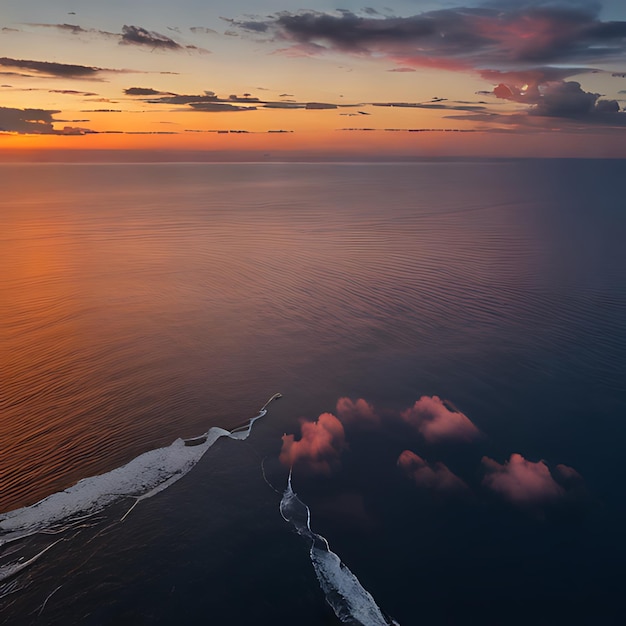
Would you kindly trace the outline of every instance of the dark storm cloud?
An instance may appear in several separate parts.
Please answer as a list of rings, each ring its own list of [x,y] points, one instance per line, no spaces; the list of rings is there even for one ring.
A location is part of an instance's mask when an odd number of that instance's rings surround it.
[[[39,74],[57,77],[72,78],[97,78],[100,72],[122,72],[125,70],[117,70],[71,64],[67,64],[54,62],[40,61],[0,57],[0,66],[32,71]]]
[[[60,112],[55,110],[33,109],[21,109],[0,107],[0,132],[5,132],[21,134],[71,135],[82,135],[94,132],[87,129],[67,126],[60,130],[56,130],[53,126],[53,122],[58,121],[53,119],[53,115]]]
[[[532,123],[532,118],[543,117],[555,118],[588,124],[621,127],[626,126],[626,114],[620,108],[619,103],[615,100],[601,99],[600,94],[583,90],[579,82],[573,81],[557,81],[544,83],[527,83],[521,86],[515,80],[508,83],[500,83],[493,89],[493,94],[498,98],[530,105],[526,116],[516,116],[509,121],[513,123]],[[505,121],[492,118],[492,121]]]

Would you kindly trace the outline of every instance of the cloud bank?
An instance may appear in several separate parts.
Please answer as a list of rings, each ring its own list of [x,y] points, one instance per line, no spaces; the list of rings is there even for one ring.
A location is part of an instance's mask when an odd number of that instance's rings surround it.
[[[599,17],[599,7],[595,4],[572,6],[562,4],[521,2],[513,4],[490,7],[458,7],[430,11],[407,17],[363,17],[346,10],[332,14],[316,11],[280,12],[268,18],[242,21],[228,20],[235,26],[245,31],[268,34],[276,41],[299,46],[310,46],[311,51],[333,50],[368,55],[382,55],[406,66],[472,68],[507,65],[512,66],[552,63],[593,63],[602,60],[620,60],[626,49],[626,21],[602,21]]]

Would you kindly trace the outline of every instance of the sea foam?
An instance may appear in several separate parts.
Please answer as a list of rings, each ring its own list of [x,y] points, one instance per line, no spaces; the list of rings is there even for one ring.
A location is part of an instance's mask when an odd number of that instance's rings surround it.
[[[223,436],[242,441],[249,436],[253,424],[267,413],[267,406],[282,395],[275,393],[246,426],[230,431],[215,426],[199,437],[187,440],[177,439],[169,446],[149,451],[135,458],[125,465],[104,474],[83,479],[64,491],[55,493],[30,506],[0,514],[0,546],[82,516],[94,514],[123,497],[135,497],[135,502],[123,519],[138,502],[152,497],[169,487],[188,473],[216,441]]]
[[[291,473],[280,504],[280,511],[283,518],[294,526],[298,534],[311,542],[310,557],[317,577],[326,599],[336,615],[342,623],[357,626],[399,626],[397,622],[385,616],[370,593],[362,586],[358,579],[332,550],[324,537],[313,532],[310,526],[311,515],[308,506],[301,501],[292,490]]]

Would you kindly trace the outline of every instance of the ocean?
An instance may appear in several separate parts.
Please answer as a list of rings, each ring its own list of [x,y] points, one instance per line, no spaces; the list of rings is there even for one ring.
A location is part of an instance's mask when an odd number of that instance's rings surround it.
[[[0,624],[21,624],[412,625],[576,625],[624,623],[626,398],[626,160],[454,160],[407,163],[310,163],[0,164]]]

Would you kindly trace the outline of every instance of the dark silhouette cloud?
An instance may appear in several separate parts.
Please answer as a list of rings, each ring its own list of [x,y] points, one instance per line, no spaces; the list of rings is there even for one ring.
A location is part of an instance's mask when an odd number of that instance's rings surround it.
[[[5,57],[0,57],[0,66],[32,71],[38,74],[57,77],[70,78],[97,78],[100,73],[105,72],[120,72],[124,70],[116,70],[80,65],[51,62],[9,58]]]
[[[136,96],[145,96],[160,95],[164,92],[150,88],[133,87],[124,89],[124,93],[127,95]]]
[[[189,31],[195,34],[219,34],[214,30],[210,28],[204,27],[190,27]]]
[[[328,103],[312,102],[308,102],[305,104],[305,108],[311,110],[316,110],[337,109],[338,105]]]
[[[116,39],[119,43],[143,46],[155,49],[181,51],[186,50],[193,51],[203,54],[209,54],[210,51],[192,44],[184,45],[163,34],[132,25],[124,25],[120,34],[93,28],[84,28],[79,25],[65,24],[30,23],[29,26],[54,29],[69,33],[73,35],[93,37],[95,36]],[[190,29],[193,33],[206,32],[207,29]],[[169,27],[167,29],[180,34],[180,29]]]
[[[78,95],[87,97],[92,96],[97,96],[98,94],[94,92],[87,92],[75,90],[67,89],[58,89],[56,90],[49,90],[48,89],[49,93],[53,93],[67,95]]]
[[[20,134],[72,135],[82,135],[95,132],[88,129],[68,126],[63,127],[60,131],[54,128],[53,123],[58,120],[53,120],[53,115],[57,114],[61,111],[38,109],[21,109],[0,107],[0,132],[6,132]]]
[[[442,99],[437,99],[433,101],[424,103],[398,102],[374,102],[370,105],[378,107],[413,108],[437,110],[475,111],[483,111],[487,107],[482,104],[467,104],[459,103],[441,104]]]
[[[227,103],[217,102],[194,102],[189,105],[194,111],[215,112],[221,112],[248,111],[257,110],[257,106],[240,106]]]
[[[120,43],[126,44],[146,46],[157,49],[181,50],[182,46],[172,39],[159,33],[153,31],[149,31],[144,28],[131,25],[123,25]]]

